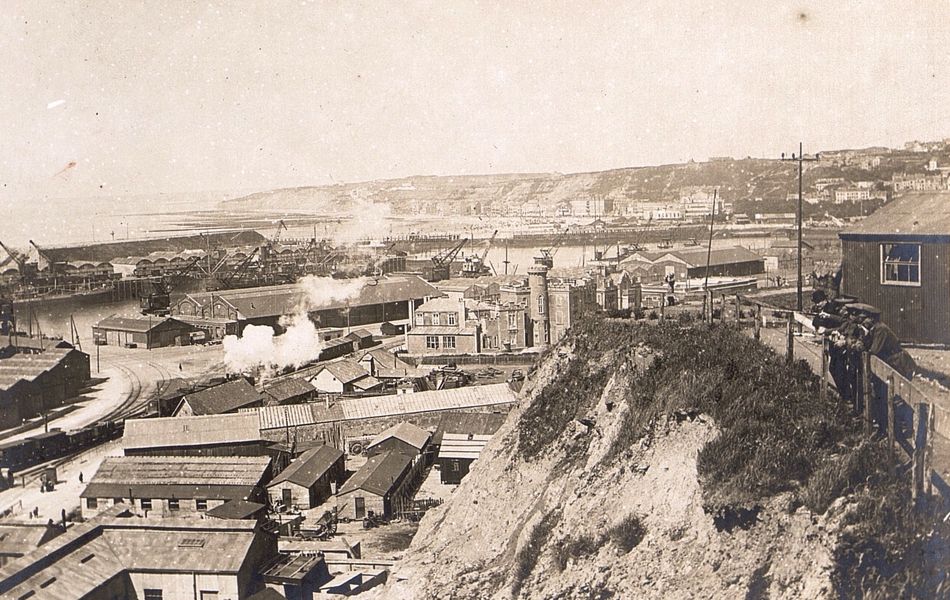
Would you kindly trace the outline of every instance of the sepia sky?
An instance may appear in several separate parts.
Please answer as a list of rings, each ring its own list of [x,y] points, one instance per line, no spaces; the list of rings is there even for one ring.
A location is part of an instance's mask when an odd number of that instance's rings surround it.
[[[560,2],[401,1],[396,3],[298,0],[209,2],[128,0],[5,0],[0,7],[0,179],[0,203],[33,198],[275,188],[429,174],[579,171],[669,163],[720,155],[774,157],[805,144],[806,151],[875,145],[899,146],[906,140],[950,137],[950,5],[942,0],[759,2],[751,0]]]

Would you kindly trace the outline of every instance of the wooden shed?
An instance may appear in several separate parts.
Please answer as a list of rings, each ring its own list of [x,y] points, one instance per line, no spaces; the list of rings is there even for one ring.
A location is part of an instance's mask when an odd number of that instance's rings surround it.
[[[946,192],[910,193],[884,206],[862,221],[838,234],[842,244],[842,275],[841,292],[881,309],[881,318],[903,342],[930,344],[950,344],[950,193]]]
[[[412,458],[398,452],[384,452],[369,459],[340,489],[337,495],[338,514],[340,518],[363,519],[369,510],[378,515],[391,515],[394,502],[408,500],[411,495],[410,477]]]
[[[331,496],[333,490],[331,486],[340,482],[344,474],[344,456],[342,452],[330,446],[322,445],[306,451],[279,474],[267,487],[271,505],[275,506],[279,503],[286,507],[294,506],[301,509],[310,509],[322,503]]]
[[[431,435],[428,431],[407,422],[401,422],[379,434],[366,448],[366,456],[372,456],[386,452],[398,452],[414,458],[424,453],[428,445]]]

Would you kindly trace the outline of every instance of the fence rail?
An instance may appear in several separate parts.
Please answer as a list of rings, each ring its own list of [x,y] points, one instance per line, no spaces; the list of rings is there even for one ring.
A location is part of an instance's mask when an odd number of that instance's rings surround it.
[[[895,447],[901,449],[910,460],[899,468],[909,467],[912,475],[912,490],[915,498],[928,496],[934,492],[934,482],[943,494],[949,489],[933,469],[934,434],[950,439],[950,414],[936,394],[902,375],[881,359],[864,351],[861,356],[854,386],[853,410],[863,418],[867,435],[886,435],[891,458],[888,469],[897,469],[898,458],[894,452]],[[820,393],[825,394],[829,386],[833,388],[835,383],[829,372],[829,343],[821,336],[802,334],[801,330],[812,329],[810,319],[807,315],[765,303],[757,299],[735,295],[733,305],[735,310],[728,316],[726,296],[720,298],[720,319],[725,322],[732,321],[741,326],[750,324],[744,314],[752,314],[751,332],[754,338],[768,345],[785,356],[788,363],[798,359],[805,360],[824,382]],[[714,310],[703,314],[711,320]],[[713,301],[711,297],[708,305],[712,309]]]

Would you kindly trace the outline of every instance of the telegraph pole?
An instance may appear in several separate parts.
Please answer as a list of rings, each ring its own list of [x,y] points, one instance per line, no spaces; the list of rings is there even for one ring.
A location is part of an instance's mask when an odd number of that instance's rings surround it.
[[[787,158],[783,152],[781,159],[784,161],[789,160],[798,162],[798,200],[797,223],[797,312],[803,311],[803,295],[802,286],[803,282],[802,263],[802,259],[803,239],[802,235],[803,225],[803,162],[809,162],[818,161],[819,157],[817,153],[813,157],[807,158],[804,156],[802,143],[800,142],[799,152],[796,158],[796,153],[792,153],[791,158]]]

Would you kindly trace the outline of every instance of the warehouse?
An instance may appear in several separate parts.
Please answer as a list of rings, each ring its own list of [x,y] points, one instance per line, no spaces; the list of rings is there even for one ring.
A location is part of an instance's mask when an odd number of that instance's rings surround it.
[[[121,456],[105,458],[81,494],[83,519],[87,519],[118,503],[132,504],[144,511],[149,511],[157,516],[197,516],[230,500],[244,500],[259,503],[264,497],[264,485],[270,476],[270,457],[147,457]]]
[[[19,354],[0,360],[0,428],[10,428],[21,424],[23,419],[27,419],[64,404],[67,400],[77,396],[90,379],[89,355],[71,347],[63,348],[54,347],[38,354]]]
[[[94,343],[101,345],[139,347],[148,349],[175,346],[190,345],[200,330],[194,325],[172,318],[164,318],[141,316],[120,316],[112,315],[100,321],[93,326]]]
[[[379,434],[366,448],[366,455],[370,457],[387,452],[398,452],[414,458],[422,454],[426,451],[431,436],[428,431],[407,422],[401,422]]]
[[[309,509],[321,504],[331,496],[333,489],[330,484],[337,485],[344,477],[344,454],[331,446],[321,445],[306,451],[280,473],[267,487],[268,495],[272,506],[295,507],[301,509]]]
[[[426,300],[442,295],[437,289],[417,276],[386,276],[363,286],[357,297],[348,300],[336,299],[312,307],[305,285],[290,284],[185,295],[171,307],[172,313],[200,326],[199,320],[212,320],[218,324],[217,329],[224,329],[222,323],[236,323],[238,332],[249,324],[270,326],[278,333],[285,331],[280,323],[281,317],[295,314],[303,307],[307,307],[310,317],[324,327],[354,327],[408,318],[412,310]]]
[[[122,442],[125,456],[267,456],[270,443],[261,437],[260,416],[255,412],[239,412],[239,413],[181,418],[175,417],[126,420]]]
[[[901,341],[925,344],[950,344],[950,192],[932,192],[928,193],[911,193],[882,207],[864,220],[838,234],[842,244],[842,269],[841,292],[881,309],[881,320],[891,328]]]

